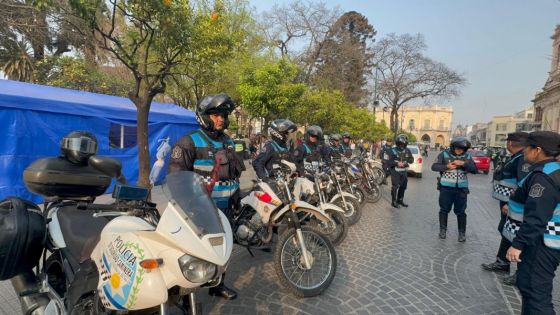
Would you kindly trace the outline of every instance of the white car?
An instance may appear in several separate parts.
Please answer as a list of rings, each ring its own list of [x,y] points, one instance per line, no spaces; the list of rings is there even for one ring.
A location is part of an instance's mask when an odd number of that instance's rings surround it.
[[[412,174],[416,177],[421,178],[422,176],[423,164],[424,160],[422,156],[421,155],[419,147],[416,145],[408,145],[407,147],[411,152],[414,158],[414,162],[413,163],[409,165],[409,169],[408,172]]]

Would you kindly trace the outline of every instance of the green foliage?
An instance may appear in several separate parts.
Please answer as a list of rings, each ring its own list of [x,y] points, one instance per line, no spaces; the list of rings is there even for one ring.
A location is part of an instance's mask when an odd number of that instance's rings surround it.
[[[34,67],[33,64],[33,60],[30,53],[30,48],[27,42],[18,39],[16,35],[12,33],[0,33],[0,68],[4,73],[8,79],[20,81],[30,81],[33,74]]]
[[[91,65],[87,64],[84,60],[71,57],[56,57],[52,56],[36,63],[36,69],[33,79],[34,83],[80,90],[98,93],[121,96],[126,96],[131,89],[133,84],[119,77],[102,72],[97,68]]]
[[[242,106],[251,116],[258,117],[264,117],[267,122],[276,118],[293,118],[302,96],[306,89],[306,85],[299,83],[294,83],[298,70],[296,66],[284,59],[280,59],[279,61],[265,64],[262,66],[247,69],[243,72],[240,83],[238,87],[238,91]]]
[[[415,142],[417,142],[417,139],[415,135],[411,133],[404,130],[400,130],[395,134],[398,135],[403,134],[407,136],[410,143]]]

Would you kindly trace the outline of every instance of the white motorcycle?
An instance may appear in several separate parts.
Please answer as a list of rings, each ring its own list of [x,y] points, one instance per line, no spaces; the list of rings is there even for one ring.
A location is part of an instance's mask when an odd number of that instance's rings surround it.
[[[28,270],[11,279],[14,288],[20,297],[23,314],[106,314],[115,311],[119,313],[168,314],[171,308],[177,308],[182,312],[196,314],[201,312],[194,293],[202,287],[210,287],[218,285],[231,255],[233,244],[232,232],[228,220],[215,206],[208,194],[201,178],[193,172],[176,172],[168,175],[163,189],[168,202],[161,215],[152,203],[147,202],[148,189],[118,183],[113,193],[115,203],[107,205],[93,203],[94,196],[53,197],[45,205],[44,215],[47,220],[46,241],[42,259],[35,272]],[[106,175],[110,178],[119,178],[123,182],[120,161],[92,155],[87,166],[99,171],[96,176]],[[48,169],[38,170],[31,167],[24,176],[29,182],[28,187],[35,187],[54,173]],[[75,182],[85,184],[92,181],[85,177]],[[63,186],[70,190],[75,196],[76,186]],[[40,193],[46,189],[35,189]],[[57,195],[64,195],[60,189]]]
[[[334,278],[337,266],[337,256],[331,241],[324,235],[313,228],[300,223],[302,214],[308,214],[324,222],[331,222],[330,217],[321,210],[303,201],[293,198],[287,181],[280,175],[270,182],[259,181],[251,192],[240,201],[241,207],[238,213],[234,214],[231,224],[237,243],[248,248],[267,247],[272,242],[275,231],[279,236],[274,251],[274,263],[276,271],[281,283],[293,294],[299,297],[311,297],[321,294],[330,284]]]

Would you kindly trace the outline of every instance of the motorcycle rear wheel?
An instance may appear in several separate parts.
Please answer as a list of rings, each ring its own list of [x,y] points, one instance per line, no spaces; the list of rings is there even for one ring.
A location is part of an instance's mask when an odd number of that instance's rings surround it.
[[[335,250],[328,238],[315,230],[307,226],[302,226],[301,230],[304,242],[307,250],[311,255],[313,261],[311,269],[307,270],[302,263],[302,254],[301,249],[297,240],[296,228],[291,228],[282,233],[276,243],[274,254],[274,264],[277,275],[281,283],[289,292],[298,297],[312,297],[320,294],[329,287],[336,273],[337,263],[337,258]]]

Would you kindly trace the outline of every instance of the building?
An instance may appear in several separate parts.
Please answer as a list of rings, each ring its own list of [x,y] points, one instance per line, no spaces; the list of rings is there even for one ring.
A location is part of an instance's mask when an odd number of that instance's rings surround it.
[[[469,133],[468,131],[467,136],[471,142],[473,146],[486,146],[486,135],[488,124],[486,123],[477,123],[468,127],[470,127]]]
[[[488,123],[486,131],[486,145],[493,147],[505,147],[507,135],[509,133],[517,131],[531,131],[533,126],[534,108],[531,106],[513,115],[503,116],[496,116]]]
[[[451,135],[451,125],[453,114],[453,110],[451,106],[441,106],[435,105],[433,106],[403,106],[399,111],[398,123],[401,129],[414,134],[420,143],[428,144],[432,147],[437,147],[441,145],[448,145]],[[381,110],[376,112],[376,121],[383,121],[389,127],[390,115],[390,111]]]
[[[466,136],[467,134],[467,130],[468,126],[463,127],[462,125],[458,125],[453,132],[453,137],[457,137]]]
[[[542,90],[537,93],[533,101],[535,110],[535,129],[540,130],[546,130],[560,132],[560,25],[557,24],[554,35],[550,38],[553,40],[552,59],[551,66],[548,78]]]

